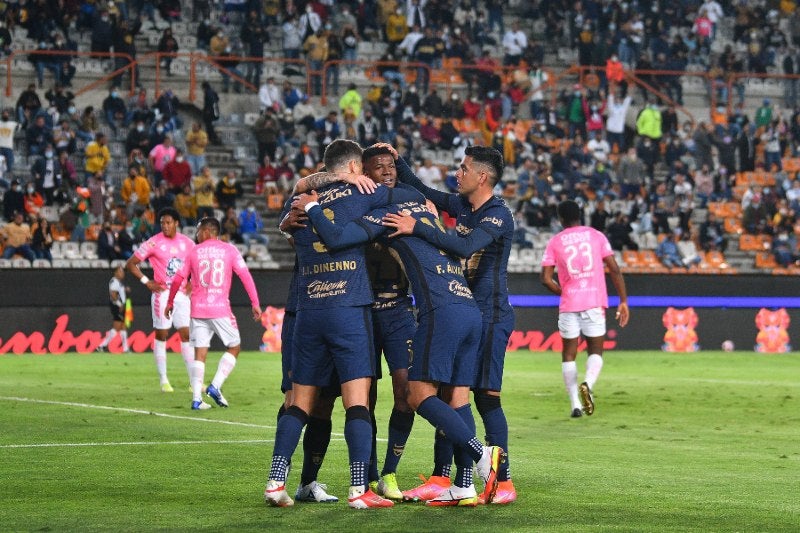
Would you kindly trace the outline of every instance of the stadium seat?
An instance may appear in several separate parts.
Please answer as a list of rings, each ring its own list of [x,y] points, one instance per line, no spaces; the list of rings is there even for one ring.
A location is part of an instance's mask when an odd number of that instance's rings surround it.
[[[70,266],[73,268],[92,268],[92,261],[87,259],[82,259],[74,259],[70,260]]]
[[[22,258],[14,258],[12,259],[11,260],[13,269],[14,268],[31,268],[32,266],[31,262],[26,259]]]
[[[58,259],[54,258],[52,262],[52,267],[55,268],[71,268],[71,261],[67,259]]]
[[[757,253],[755,259],[755,267],[761,269],[773,269],[779,266],[776,261],[773,254],[770,252],[766,252],[762,251]]]
[[[85,259],[93,260],[98,258],[97,251],[97,246],[96,242],[87,241],[80,244],[80,256]]]
[[[196,238],[195,237],[197,232],[197,228],[194,226],[187,226],[182,228],[182,233],[192,239]]]
[[[35,268],[50,268],[52,267],[51,262],[45,259],[35,259],[32,265]]]
[[[80,244],[76,242],[69,241],[61,243],[61,247],[63,254],[63,258],[68,259],[77,259],[81,256]]]
[[[110,262],[110,268],[115,269],[120,266],[124,268],[125,268],[126,264],[126,260],[122,259],[116,259]]]
[[[258,261],[271,261],[272,259],[270,254],[266,245],[259,243],[254,243],[250,245],[249,254],[251,256]]]
[[[233,243],[234,245],[240,253],[242,257],[247,257],[248,253],[248,247],[246,244],[240,243]]]
[[[0,268],[12,268],[12,261],[9,259],[0,258]]]

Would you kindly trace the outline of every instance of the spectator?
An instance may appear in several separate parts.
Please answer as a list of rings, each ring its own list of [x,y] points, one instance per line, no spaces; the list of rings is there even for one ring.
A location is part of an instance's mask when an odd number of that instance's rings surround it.
[[[638,246],[631,237],[633,229],[626,214],[622,212],[617,212],[612,221],[608,226],[606,230],[611,246],[613,250],[621,251],[625,249],[632,250],[639,250]]]
[[[206,164],[205,150],[208,144],[208,136],[201,126],[199,122],[193,122],[190,130],[186,135],[185,139],[187,150],[186,158],[191,168],[192,176],[197,175]]]
[[[673,193],[675,197],[677,206],[677,212],[679,219],[679,226],[688,236],[689,230],[689,222],[694,205],[693,188],[691,183],[687,181],[685,176],[682,172],[678,172],[674,176]]]
[[[3,254],[3,259],[10,259],[16,254],[22,255],[32,263],[35,259],[35,255],[31,247],[32,235],[31,228],[24,220],[24,216],[22,211],[16,211],[11,222],[0,228],[0,236],[2,236],[4,245]]]
[[[694,178],[696,196],[700,201],[700,208],[705,209],[714,192],[714,178],[705,164],[701,168],[695,171]]]
[[[222,90],[225,94],[229,92],[231,78],[233,78],[233,89],[235,93],[242,93],[242,85],[243,73],[237,68],[241,61],[241,57],[238,50],[234,50],[231,46],[227,46],[222,53],[217,57],[216,61],[221,68],[220,73],[222,77]]]
[[[249,201],[246,207],[239,215],[239,230],[244,244],[248,246],[254,241],[268,246],[268,238],[265,234],[261,233],[263,229],[263,222],[260,215],[257,211],[253,202]]]
[[[191,167],[185,158],[182,150],[176,149],[174,158],[165,164],[163,171],[163,179],[167,182],[169,190],[173,194],[177,194],[181,192],[186,185],[191,185],[192,173]]]
[[[172,76],[171,67],[172,61],[179,50],[179,46],[177,41],[173,35],[171,27],[167,27],[163,31],[162,35],[158,41],[157,50],[161,55],[161,66],[165,68],[168,76]]]
[[[204,166],[201,171],[193,180],[193,186],[195,193],[195,204],[197,207],[197,217],[200,219],[206,217],[213,217],[216,204],[215,189],[215,182],[210,169],[208,166]]]
[[[24,213],[24,195],[22,183],[17,179],[13,179],[11,182],[11,188],[3,195],[3,215],[6,221],[10,221],[13,220],[15,212]]]
[[[527,35],[520,29],[519,21],[516,20],[512,22],[512,27],[503,36],[502,41],[502,45],[505,53],[503,63],[504,66],[518,66],[523,53],[528,45]]]
[[[77,184],[77,171],[67,152],[62,150],[58,154],[58,160],[60,168],[62,189],[65,185],[70,189],[74,188]]]
[[[38,158],[32,166],[31,171],[32,175],[37,191],[43,195],[46,205],[53,205],[56,191],[60,187],[62,178],[62,171],[60,161],[54,157],[54,152],[51,144],[46,146],[43,156]]]
[[[21,93],[17,100],[15,107],[17,111],[17,118],[22,128],[27,128],[29,123],[42,107],[41,101],[36,91],[36,85],[31,83],[26,90]]]
[[[240,33],[240,38],[245,48],[245,53],[248,59],[245,65],[245,76],[246,81],[257,87],[261,84],[261,75],[263,66],[264,48],[264,44],[269,41],[269,35],[267,29],[256,10],[251,10],[248,14],[247,21],[242,25]],[[256,58],[256,61],[250,58]]]
[[[225,210],[224,218],[221,222],[224,239],[230,242],[237,243],[243,243],[239,227],[239,220],[234,207],[229,205]]]
[[[300,51],[303,41],[302,29],[296,14],[291,14],[283,23],[282,27],[283,41],[282,45],[283,49],[283,56],[288,59],[300,59]]]
[[[390,52],[394,53],[409,32],[410,27],[407,23],[406,17],[402,8],[398,7],[396,10],[389,13],[384,13],[385,23],[384,27],[385,39],[388,43]]]
[[[116,123],[119,119],[124,126],[128,126],[125,122],[127,114],[127,110],[125,102],[120,96],[116,86],[109,91],[109,95],[105,98],[102,105],[105,118],[114,135],[116,136],[118,131]]]
[[[12,175],[15,161],[14,154],[14,137],[20,126],[19,122],[12,120],[10,110],[4,109],[0,118],[0,154],[5,160],[5,172],[10,176]]]
[[[294,168],[289,161],[289,157],[287,154],[283,154],[277,167],[278,185],[280,190],[286,192],[292,190],[296,181],[297,176]]]
[[[183,227],[191,226],[195,224],[197,220],[197,208],[195,195],[192,192],[190,184],[186,184],[182,188],[175,196],[174,207],[181,218],[180,222]]]
[[[343,58],[344,54],[344,45],[338,33],[333,31],[333,27],[330,22],[326,22],[324,26],[325,29],[324,34],[328,41],[328,50],[325,68],[325,75],[326,93],[330,93],[334,97],[339,94],[340,70],[340,62]]]
[[[37,156],[43,153],[47,145],[52,145],[52,129],[47,126],[44,114],[39,114],[34,118],[32,123],[28,127],[26,131],[26,141],[28,148],[28,156]]]
[[[444,191],[443,177],[440,168],[433,163],[432,159],[426,157],[423,162],[419,167],[416,172],[417,177],[428,187],[439,190]]]
[[[320,28],[306,38],[303,44],[303,49],[306,55],[309,65],[313,94],[317,96],[322,95],[322,72],[325,61],[328,59],[328,50],[329,42],[324,30]]]
[[[655,166],[660,157],[660,148],[659,144],[648,137],[641,137],[635,149],[636,149],[637,155],[644,165],[646,169],[646,176],[651,179],[655,176]]]
[[[26,219],[35,220],[38,216],[44,204],[44,199],[40,193],[36,191],[35,183],[29,182],[26,186],[26,190],[24,198],[24,208],[26,215]]]
[[[281,96],[284,107],[293,110],[295,106],[306,98],[305,94],[297,88],[292,86],[291,82],[288,80],[284,80],[282,88]]]
[[[120,191],[120,196],[127,206],[127,211],[131,216],[137,208],[144,210],[149,206],[150,200],[151,186],[149,181],[141,171],[141,167],[134,163],[129,166],[129,173],[123,181]]]
[[[154,119],[154,113],[147,96],[146,89],[142,87],[137,92],[129,98],[127,104],[126,121],[128,124],[133,123],[141,123],[148,126]]]
[[[606,128],[608,141],[611,146],[616,146],[620,153],[625,152],[627,145],[625,135],[625,122],[628,110],[631,104],[632,99],[629,95],[620,100],[622,94],[618,92],[615,94],[609,94],[606,108],[608,112],[606,123]]]
[[[661,261],[663,265],[669,268],[686,268],[691,264],[699,263],[701,259],[697,256],[689,261],[685,260],[681,254],[677,244],[682,233],[680,229],[676,228],[673,232],[668,232],[666,236],[657,247],[655,252],[657,256]]]
[[[53,140],[54,146],[57,151],[66,151],[71,154],[76,150],[76,140],[77,136],[75,131],[71,129],[70,121],[64,118],[57,127],[53,131]]]
[[[212,145],[221,145],[222,143],[215,131],[213,123],[220,119],[219,97],[208,82],[204,81],[202,84],[203,94],[203,105],[202,114],[205,127],[209,140]]]
[[[178,108],[180,104],[179,99],[174,94],[171,89],[167,89],[160,94],[154,105],[157,111],[160,115],[163,121],[168,122],[170,126],[169,130],[174,131],[178,129],[182,126],[178,113]]]
[[[660,140],[662,134],[661,113],[656,102],[651,102],[641,111],[636,121],[637,133],[641,136],[656,141]]]
[[[108,53],[113,43],[114,29],[107,9],[102,9],[94,18],[91,25],[91,52],[97,52]]]
[[[349,115],[357,120],[361,116],[362,98],[354,83],[351,83],[348,87],[348,89],[344,95],[339,99],[339,108],[343,116]]]
[[[87,188],[90,193],[89,199],[90,201],[89,212],[92,217],[92,223],[98,224],[105,220],[107,196],[108,190],[105,181],[105,176],[99,172],[88,179]]]
[[[93,106],[87,106],[81,115],[79,125],[76,131],[76,135],[87,143],[90,143],[95,140],[99,126],[97,119],[95,115]]]
[[[771,249],[777,263],[784,268],[794,264],[798,261],[797,246],[797,241],[794,235],[783,229],[776,234],[772,241]]]
[[[110,221],[105,221],[97,238],[97,250],[98,258],[110,261],[122,259],[122,251],[118,241],[117,235],[113,229]]]
[[[54,241],[51,228],[49,221],[43,217],[38,217],[37,222],[33,228],[31,249],[33,250],[36,259],[45,259],[52,264],[52,259],[51,248]]]
[[[157,185],[161,182],[166,165],[175,158],[177,150],[173,144],[171,135],[166,135],[163,140],[163,142],[155,146],[149,153],[150,164],[154,174],[154,181]]]
[[[701,224],[698,235],[701,248],[705,251],[710,251],[717,250],[725,253],[727,246],[727,242],[722,224],[717,218],[713,211],[708,211],[706,220]]]
[[[110,152],[107,143],[107,139],[104,133],[97,133],[95,140],[89,143],[86,147],[84,152],[85,160],[85,164],[84,169],[88,177],[94,176],[98,174],[104,175],[111,160]]]
[[[252,127],[258,146],[258,160],[263,160],[265,156],[268,156],[274,159],[280,133],[279,124],[272,107],[267,107]]]
[[[773,123],[773,108],[770,100],[765,98],[762,104],[756,111],[754,120],[756,128],[766,127]]]
[[[243,196],[243,189],[241,184],[237,179],[235,171],[229,170],[222,179],[217,183],[216,194],[217,202],[221,209],[227,210],[230,207],[235,207],[237,199]]]
[[[258,96],[262,113],[268,108],[278,111],[283,108],[283,95],[281,89],[276,84],[273,76],[268,76],[264,84],[260,86]]]
[[[607,162],[609,154],[612,152],[608,142],[604,139],[600,130],[595,130],[590,132],[590,139],[586,146],[588,153],[591,155],[595,162],[603,163]]]
[[[363,119],[358,122],[358,141],[363,146],[370,146],[379,141],[380,131],[380,123],[373,115],[372,108],[368,107],[365,109]]]
[[[338,113],[334,110],[330,110],[326,116],[317,120],[315,125],[317,141],[319,146],[320,154],[319,158],[321,158],[325,148],[329,144],[334,140],[340,137],[341,131],[338,121]]]

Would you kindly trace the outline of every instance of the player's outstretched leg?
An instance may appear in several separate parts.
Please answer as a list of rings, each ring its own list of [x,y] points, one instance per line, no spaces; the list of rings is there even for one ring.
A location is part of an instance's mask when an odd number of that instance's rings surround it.
[[[497,492],[491,503],[506,504],[516,500],[516,491],[511,478],[508,457],[508,426],[506,417],[502,408],[500,394],[491,394],[486,391],[480,390],[475,392],[475,401],[477,409],[482,419],[486,433],[486,444],[499,446],[506,452],[498,473],[498,483]]]

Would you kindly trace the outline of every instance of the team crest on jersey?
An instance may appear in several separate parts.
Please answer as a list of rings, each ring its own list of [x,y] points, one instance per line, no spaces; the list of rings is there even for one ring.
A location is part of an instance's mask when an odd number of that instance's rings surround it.
[[[174,257],[168,261],[166,269],[166,273],[167,277],[171,278],[183,267],[183,262],[180,258]]]

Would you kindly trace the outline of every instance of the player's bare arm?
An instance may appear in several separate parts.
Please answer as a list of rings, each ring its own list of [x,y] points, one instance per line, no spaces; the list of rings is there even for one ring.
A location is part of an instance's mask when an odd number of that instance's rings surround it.
[[[300,194],[291,204],[293,209],[298,209],[304,211],[306,206],[310,203],[314,202],[318,202],[318,197],[317,192],[313,190],[309,193]]]
[[[363,194],[371,194],[376,189],[377,185],[373,180],[361,174],[338,173],[326,172],[319,172],[300,179],[295,185],[293,190],[293,194],[298,194],[303,193],[329,185],[336,182],[344,182],[355,186]]]
[[[627,294],[624,279],[614,256],[608,256],[604,259],[604,263],[620,300],[615,316],[619,323],[620,327],[625,327],[629,321],[630,313],[627,301]]]
[[[543,285],[551,292],[556,295],[561,295],[561,289],[560,285],[556,282],[554,277],[555,267],[553,266],[544,266],[540,275],[540,280]]]
[[[128,259],[126,265],[126,269],[152,292],[155,293],[159,293],[166,290],[166,286],[162,284],[150,279],[146,276],[144,274],[138,266],[141,261],[138,257],[133,256]]]
[[[258,321],[260,320],[262,312],[259,306],[252,306],[251,310],[252,312],[253,320],[257,322]]]

